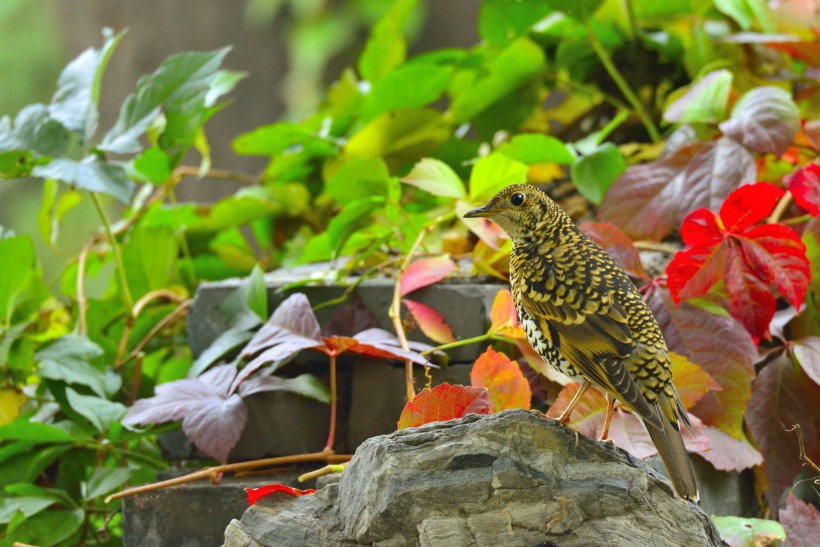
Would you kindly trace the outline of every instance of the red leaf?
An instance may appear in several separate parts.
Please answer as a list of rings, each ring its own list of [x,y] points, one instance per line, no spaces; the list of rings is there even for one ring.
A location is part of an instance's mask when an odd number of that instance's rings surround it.
[[[792,194],[796,203],[802,208],[814,216],[820,215],[820,164],[812,163],[783,178],[784,182],[787,186]]]
[[[433,284],[443,279],[455,270],[456,266],[447,255],[442,255],[436,257],[421,259],[414,262],[406,269],[401,278],[400,285],[400,295],[404,296],[416,290]]]
[[[682,190],[677,196],[679,200],[675,205],[679,220],[683,219],[687,214],[701,207],[716,211],[731,192],[744,184],[752,182],[756,179],[756,164],[750,151],[734,140],[725,137],[703,147],[687,165],[681,183]]]
[[[433,348],[432,346],[415,342],[409,342],[411,350],[402,349],[400,341],[390,333],[381,329],[372,328],[358,333],[353,338],[349,337],[336,336],[324,337],[322,341],[326,350],[336,355],[343,353],[351,353],[383,359],[409,360],[415,363],[436,368],[423,356],[412,350],[416,349],[422,351]]]
[[[708,393],[691,410],[707,424],[718,428],[738,439],[743,439],[743,414],[751,394],[751,383],[754,378],[754,363],[758,355],[754,342],[748,332],[732,317],[713,313],[686,302],[675,305],[666,289],[655,286],[647,294],[647,303],[658,321],[670,350],[685,356],[692,362],[698,365],[721,386],[722,390]]]
[[[418,426],[428,423],[459,418],[469,413],[482,414],[489,414],[491,405],[487,390],[483,388],[472,387],[443,383],[431,389],[424,389],[405,405],[397,425],[399,429]]]
[[[682,148],[671,155],[656,161],[628,168],[610,187],[598,212],[599,219],[616,225],[629,237],[635,240],[649,239],[660,240],[677,228],[678,222],[678,205],[683,173],[688,163],[701,145],[693,145]]]
[[[748,228],[769,216],[779,200],[786,193],[781,189],[768,183],[756,183],[742,186],[730,194],[721,206],[719,214],[722,224],[727,232],[737,233]]]
[[[511,292],[507,289],[503,289],[498,291],[494,299],[491,310],[491,323],[490,332],[496,334],[519,341],[525,341],[526,337],[519,320]]]
[[[807,291],[810,278],[810,267],[806,254],[806,246],[791,228],[777,224],[769,224],[754,227],[744,232],[738,239],[742,242],[746,263],[765,280],[773,284],[782,295],[798,310],[802,304]]]
[[[631,276],[646,279],[647,275],[641,262],[639,252],[629,237],[613,224],[605,222],[585,222],[578,226],[580,230],[614,258],[617,263]]]
[[[786,506],[780,513],[780,521],[786,533],[785,547],[810,547],[816,544],[817,534],[820,529],[820,511],[812,504],[804,501],[789,493],[786,502]]]
[[[704,425],[701,430],[707,441],[706,449],[694,451],[708,461],[718,470],[729,471],[738,471],[759,465],[763,462],[763,457],[749,442],[745,437],[740,441],[727,433],[716,428]]]
[[[766,365],[760,372],[752,387],[752,396],[746,412],[746,421],[752,434],[764,457],[766,475],[768,479],[768,488],[765,495],[770,509],[776,518],[781,496],[784,490],[790,487],[802,468],[802,463],[798,457],[798,443],[796,433],[785,431],[796,423],[801,426],[807,456],[814,461],[820,461],[820,386],[811,381],[800,367],[796,365],[784,354]]]
[[[402,300],[408,309],[424,334],[432,340],[440,344],[450,343],[456,341],[456,339],[451,328],[446,322],[442,315],[433,308],[429,306],[407,299]]]
[[[255,488],[246,488],[247,501],[249,505],[254,505],[262,498],[278,492],[297,497],[304,495],[314,494],[316,490],[312,489],[301,490],[292,487],[276,483],[278,484],[270,484]]]
[[[470,378],[473,387],[482,387],[488,390],[492,412],[498,412],[502,410],[521,408],[529,410],[531,406],[532,393],[528,382],[517,363],[512,361],[504,354],[494,351],[490,346],[476,361],[471,371]]]
[[[723,388],[714,379],[699,366],[691,362],[688,358],[682,355],[670,351],[671,369],[674,383],[685,409],[689,409],[711,391],[719,391]]]
[[[744,255],[729,248],[725,265],[724,279],[729,298],[729,310],[733,317],[737,318],[748,332],[752,335],[756,343],[768,333],[768,327],[774,315],[776,308],[776,297],[770,292],[768,284],[763,282],[748,265],[744,259]]]

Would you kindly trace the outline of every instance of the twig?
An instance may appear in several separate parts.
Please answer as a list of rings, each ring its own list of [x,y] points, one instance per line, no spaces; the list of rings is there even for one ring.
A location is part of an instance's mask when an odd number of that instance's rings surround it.
[[[404,327],[401,321],[401,292],[400,288],[403,275],[427,235],[431,232],[440,224],[455,218],[455,212],[438,217],[422,229],[404,259],[396,275],[393,294],[388,314],[391,319],[402,349],[409,352],[409,347]],[[412,362],[406,359],[405,364],[405,380],[407,401],[411,401],[415,396]]]
[[[796,433],[799,446],[799,459],[806,465],[807,465],[816,472],[820,474],[820,467],[808,457],[805,447],[804,440],[801,428],[799,424],[795,424],[788,428],[781,422],[781,425],[786,432],[794,432]]]
[[[330,404],[330,423],[328,436],[324,450],[332,452],[335,439],[335,434],[337,407],[337,388],[336,365],[336,354],[332,352],[329,356],[330,388],[331,399]]]
[[[256,177],[243,173],[222,169],[210,169],[204,173],[203,178],[210,178],[226,180],[230,180],[248,185],[254,185],[259,184],[260,180]],[[175,175],[182,177],[200,177],[199,168],[191,166],[178,166],[175,171]]]
[[[87,334],[87,322],[86,318],[88,303],[85,294],[84,285],[86,265],[89,253],[97,240],[92,237],[84,244],[81,250],[78,261],[78,269],[76,290],[77,294],[78,312],[78,320],[79,334],[83,336]]]
[[[640,250],[655,251],[673,255],[677,253],[680,249],[674,245],[657,242],[643,240],[633,242],[635,247]]]
[[[130,314],[133,307],[133,301],[128,284],[121,252],[115,235],[112,230],[110,221],[100,200],[98,193],[94,192],[90,192],[94,204],[103,223],[106,234],[114,256],[117,273],[123,302]]]
[[[319,469],[300,475],[297,480],[300,482],[304,482],[326,475],[343,472],[347,465],[347,463],[340,464],[333,464],[327,465]]]
[[[771,215],[767,220],[767,223],[771,224],[779,222],[779,221],[791,203],[792,199],[792,194],[787,190],[783,197],[780,199]]]
[[[289,456],[269,458],[216,466],[202,469],[186,475],[163,481],[127,489],[109,496],[103,501],[107,503],[125,497],[131,496],[204,479],[212,479],[218,475],[224,473],[249,470],[262,467],[286,464],[319,461],[324,461],[328,463],[339,463],[351,460],[352,455],[338,455],[326,449],[321,452]]]
[[[151,329],[135,346],[125,359],[121,362],[114,364],[117,369],[137,356],[142,350],[153,338],[159,332],[164,328],[177,320],[187,312],[187,308],[194,302],[190,299],[181,303],[170,313],[157,322]]]

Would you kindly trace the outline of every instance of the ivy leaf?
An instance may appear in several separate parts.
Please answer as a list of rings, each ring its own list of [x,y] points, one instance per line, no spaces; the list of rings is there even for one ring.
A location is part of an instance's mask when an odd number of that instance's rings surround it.
[[[786,506],[780,513],[779,519],[785,532],[785,547],[811,547],[816,531],[820,525],[820,512],[817,507],[798,498],[792,494],[789,494],[786,500]]]
[[[40,373],[42,377],[74,384],[84,385],[90,388],[100,397],[105,397],[110,393],[106,388],[106,374],[89,362],[101,356],[104,352],[100,347],[85,336],[69,334],[61,337],[47,347],[37,352],[34,357],[40,361]],[[115,386],[115,392],[119,386]]]
[[[633,277],[641,279],[649,279],[642,265],[639,253],[631,239],[613,224],[605,222],[584,222],[578,226],[580,230],[614,258],[617,263],[623,268],[626,273]]]
[[[134,299],[138,299],[149,292],[169,286],[176,273],[179,250],[179,240],[171,228],[163,226],[140,226],[131,231],[131,236],[123,248],[122,257],[125,268],[126,279]]]
[[[701,207],[716,211],[732,191],[744,184],[754,182],[757,176],[756,164],[753,156],[746,148],[730,138],[721,138],[714,142],[703,146],[687,165],[681,183],[682,191],[677,195],[680,201],[677,206],[678,219],[682,220],[687,214]]]
[[[820,164],[812,163],[797,170],[783,179],[786,185],[794,198],[795,202],[802,208],[814,216],[820,216]]]
[[[681,235],[687,247],[675,255],[667,268],[668,286],[675,301],[703,295],[720,279],[724,279],[730,300],[730,311],[755,338],[766,336],[775,310],[775,300],[768,289],[771,283],[798,310],[807,292],[810,275],[805,246],[796,234],[787,227],[775,224],[752,226],[770,213],[783,191],[765,182],[744,186],[732,192],[721,207],[719,215],[702,208],[687,216],[681,228]]]
[[[498,152],[512,159],[528,165],[534,164],[545,163],[571,164],[575,162],[575,156],[566,144],[554,137],[537,133],[523,133],[515,136],[508,142],[504,143],[498,148]]]
[[[287,391],[325,403],[330,403],[331,399],[330,393],[326,387],[314,376],[310,374],[303,374],[293,378],[282,378],[274,376],[258,376],[247,379],[240,384],[238,390],[239,395],[244,398],[257,393],[277,391]]]
[[[455,198],[466,198],[466,193],[464,184],[456,173],[445,162],[432,158],[422,158],[401,181],[405,183],[419,188],[436,196]]]
[[[504,0],[487,0],[482,3],[478,21],[478,30],[481,38],[494,45],[505,46],[518,37],[527,35],[532,26],[550,13],[554,9],[548,2],[533,4]]]
[[[127,97],[121,108],[118,120],[103,138],[98,148],[108,152],[124,154],[138,152],[142,148],[138,140],[161,110],[165,106],[166,125],[159,142],[164,150],[192,144],[196,133],[206,116],[205,99],[218,73],[218,69],[229,49],[224,48],[211,52],[191,52],[174,55],[166,59],[154,73],[141,77],[134,93]]]
[[[414,363],[434,368],[439,368],[430,363],[426,358],[413,350],[425,351],[433,348],[429,345],[417,342],[408,342],[410,350],[404,350],[398,338],[383,329],[371,328],[361,332],[352,337],[332,336],[322,338],[324,345],[323,352],[338,355],[342,353],[351,353],[383,359],[408,360]]]
[[[739,440],[743,439],[743,414],[751,394],[751,383],[755,375],[753,363],[757,360],[758,354],[753,340],[737,320],[728,315],[718,315],[684,301],[676,305],[667,290],[655,285],[650,288],[645,297],[662,330],[670,351],[683,355],[700,367],[722,387],[720,391],[708,393],[692,408],[693,413],[702,418],[706,424],[716,427]]]
[[[718,470],[727,471],[739,471],[763,464],[763,456],[750,443],[746,438],[738,439],[719,429],[708,426],[702,426],[701,432],[707,439],[706,449],[695,451]]]
[[[397,425],[398,429],[420,426],[427,423],[442,421],[459,418],[471,413],[478,414],[489,414],[491,405],[487,389],[443,383],[431,389],[425,388],[410,401],[406,403]]]
[[[130,479],[136,470],[125,467],[111,467],[107,468],[94,468],[91,475],[88,479],[86,491],[84,497],[85,500],[91,500],[109,493]]]
[[[490,346],[476,361],[470,373],[471,384],[473,387],[486,388],[491,402],[490,411],[494,413],[509,409],[523,408],[529,410],[531,406],[532,395],[529,383],[516,362],[511,361],[505,354],[494,351]]]
[[[390,178],[386,163],[380,158],[354,158],[343,164],[327,182],[325,188],[330,195],[342,205],[347,205],[355,201],[379,196],[383,197],[387,196],[388,182]]]
[[[0,118],[0,150],[7,151],[16,151],[29,150],[41,156],[60,156],[64,154],[71,141],[71,132],[62,124],[49,115],[47,106],[43,104],[32,104],[23,108],[14,119],[14,128],[7,117]]]
[[[783,491],[791,486],[795,478],[801,472],[802,464],[798,457],[798,443],[795,433],[785,430],[798,423],[802,430],[807,456],[814,461],[820,460],[820,386],[811,381],[802,369],[791,361],[785,353],[763,367],[752,385],[752,396],[746,412],[746,421],[763,456],[768,485],[765,495],[772,514],[776,518]]]
[[[442,280],[449,275],[456,269],[456,265],[451,260],[447,254],[434,257],[421,259],[415,261],[406,269],[401,278],[400,285],[400,295],[405,296],[414,291],[434,284]]]
[[[598,211],[599,220],[614,224],[633,240],[651,239],[661,240],[678,227],[678,211],[684,171],[690,160],[701,146],[693,145],[680,149],[666,158],[628,168],[610,187]]]
[[[405,59],[407,46],[402,31],[418,0],[396,0],[382,18],[373,26],[359,61],[359,70],[362,77],[368,81],[375,82],[403,63]]]
[[[806,374],[820,387],[820,337],[814,336],[809,336],[791,343],[791,351],[794,359],[803,369]]]
[[[786,537],[783,526],[777,521],[753,518],[711,515],[712,520],[720,533],[720,537],[731,547],[751,547],[767,545],[775,545],[777,541],[783,541]]]
[[[733,77],[731,72],[725,69],[719,69],[711,72],[690,86],[688,90],[667,107],[663,116],[666,121],[674,123],[716,123],[724,119]]]
[[[674,383],[685,409],[690,409],[705,396],[710,392],[723,390],[721,385],[714,380],[711,376],[700,367],[691,362],[688,358],[680,354],[674,352],[670,352],[671,369]]]
[[[269,484],[256,488],[246,488],[247,501],[249,505],[254,505],[262,498],[277,493],[283,493],[291,496],[298,497],[304,495],[309,495],[315,493],[315,489],[307,489],[303,490],[280,484]]]
[[[114,35],[110,29],[104,29],[105,43],[100,50],[92,48],[87,49],[65,67],[59,77],[57,90],[49,107],[49,115],[55,120],[59,121],[63,126],[77,134],[81,142],[86,142],[96,132],[99,116],[97,106],[102,76],[110,57],[124,35],[124,31]]]
[[[424,304],[407,299],[403,299],[402,301],[423,333],[430,339],[439,344],[451,343],[456,341],[452,329],[441,314],[433,308]]]
[[[0,238],[0,263],[5,264],[0,270],[0,317],[7,325],[11,324],[15,315],[26,315],[34,310],[49,294],[43,285],[33,243],[29,236],[13,236]]]
[[[378,209],[383,208],[385,202],[385,198],[381,196],[373,196],[355,200],[347,204],[340,213],[333,217],[328,225],[327,231],[330,245],[336,255],[341,250],[343,245],[355,231],[363,226],[370,217],[372,213]]]
[[[755,87],[742,96],[733,109],[730,119],[720,124],[720,129],[727,136],[757,152],[781,155],[793,141],[800,127],[799,110],[788,92],[782,89],[770,86]]]
[[[55,159],[45,165],[36,166],[32,171],[33,176],[56,179],[70,185],[93,192],[100,192],[114,197],[125,204],[129,202],[135,186],[133,181],[128,178],[125,171],[121,166],[110,163],[97,161],[96,157],[90,156],[80,161],[62,158]]]
[[[611,143],[604,143],[591,153],[577,160],[571,167],[571,176],[579,192],[596,205],[600,205],[609,188],[613,183],[624,171],[626,167],[623,155],[617,147]]]
[[[120,419],[126,412],[126,407],[120,403],[110,401],[106,399],[94,396],[82,395],[78,393],[69,387],[66,391],[67,400],[71,408],[88,420],[101,433],[106,432],[110,427],[112,423]]]
[[[182,428],[188,438],[202,451],[224,463],[241,435],[247,420],[247,408],[238,393],[233,393],[231,387],[237,373],[235,365],[222,365],[211,369],[198,378],[179,380],[158,385],[155,389],[155,396],[139,400],[131,407],[123,420],[123,424],[129,426],[182,420]]]
[[[379,79],[375,81],[362,107],[362,117],[365,121],[387,112],[400,109],[423,107],[438,100],[449,84],[452,71],[451,67],[425,63],[417,62],[403,65],[389,72]]]

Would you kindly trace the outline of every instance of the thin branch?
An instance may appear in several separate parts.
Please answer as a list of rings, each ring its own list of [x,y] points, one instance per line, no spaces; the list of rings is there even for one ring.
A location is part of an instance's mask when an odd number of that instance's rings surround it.
[[[785,212],[791,203],[792,199],[792,195],[791,192],[787,191],[777,204],[774,210],[770,216],[767,220],[767,223],[771,224],[779,222]]]
[[[175,175],[182,177],[211,178],[216,179],[229,180],[248,185],[257,185],[261,180],[257,177],[239,172],[222,169],[209,169],[200,177],[200,169],[192,166],[179,166],[175,171]]]
[[[340,464],[333,464],[327,465],[319,469],[300,475],[297,480],[300,482],[304,482],[326,475],[343,472],[347,465],[347,463]]]
[[[147,293],[136,302],[132,311],[133,317],[138,317],[144,308],[150,303],[155,300],[162,299],[170,301],[179,304],[187,300],[185,297],[166,289],[159,289]]]
[[[632,242],[635,247],[640,250],[655,251],[673,255],[682,250],[674,245],[657,242],[645,240]]]
[[[221,465],[202,469],[180,477],[127,489],[109,496],[103,501],[107,503],[121,498],[205,479],[213,480],[219,475],[223,473],[242,471],[271,466],[286,464],[321,461],[328,463],[339,463],[351,460],[352,455],[338,455],[330,451],[325,450],[321,452],[281,457],[268,458],[244,462]]]
[[[181,303],[170,313],[157,322],[151,329],[135,346],[125,359],[120,362],[115,364],[114,369],[119,368],[126,363],[135,358],[150,341],[163,329],[176,321],[186,313],[188,308],[194,301],[190,299]]]
[[[86,265],[89,253],[96,242],[96,238],[90,238],[83,246],[80,253],[78,261],[78,269],[76,290],[78,307],[78,320],[79,334],[83,336],[87,334],[87,321],[86,317],[87,313],[88,303],[85,293],[85,283]]]
[[[799,448],[799,459],[806,465],[807,465],[817,473],[820,473],[820,467],[808,457],[805,447],[804,440],[801,428],[799,424],[795,424],[788,428],[781,422],[781,425],[786,432],[795,432],[797,437]]]
[[[104,227],[114,258],[123,302],[130,314],[133,307],[133,301],[128,284],[121,252],[120,247],[112,230],[110,221],[100,200],[98,193],[94,192],[90,192],[94,204],[103,223]]]

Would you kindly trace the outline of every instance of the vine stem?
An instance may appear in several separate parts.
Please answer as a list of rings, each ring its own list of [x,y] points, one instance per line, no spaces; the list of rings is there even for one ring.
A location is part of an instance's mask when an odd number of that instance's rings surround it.
[[[322,461],[329,463],[342,463],[350,460],[353,455],[338,455],[326,449],[321,452],[289,456],[268,458],[244,462],[232,463],[202,469],[183,476],[159,482],[126,489],[106,497],[104,502],[108,503],[117,499],[179,485],[198,480],[209,479],[213,482],[218,482],[221,474],[228,472],[235,472],[286,464]]]
[[[660,142],[661,138],[658,128],[647,111],[645,106],[632,89],[624,77],[616,67],[611,57],[595,33],[588,17],[584,15],[583,20],[591,44],[601,62],[609,75],[616,84],[643,123],[653,143]]]
[[[768,224],[778,223],[789,206],[792,201],[792,196],[791,192],[787,191],[783,196],[778,202],[774,210],[770,216],[767,220]]]
[[[100,200],[98,193],[94,192],[90,192],[94,204],[103,223],[106,234],[114,256],[118,278],[121,288],[121,293],[123,301],[130,317],[133,307],[133,299],[128,285],[120,247],[112,230],[110,221]]]
[[[419,355],[425,356],[436,352],[445,350],[483,342],[488,340],[492,340],[495,336],[491,333],[486,333],[475,337],[459,340],[441,345],[422,352]]]
[[[88,302],[85,293],[85,275],[87,260],[90,253],[91,249],[96,242],[96,238],[91,238],[82,247],[78,260],[78,269],[76,287],[78,310],[78,318],[79,334],[85,336],[87,333],[87,314]]]
[[[328,437],[324,451],[332,453],[335,439],[335,435],[337,407],[337,388],[336,365],[336,354],[332,352],[329,356],[330,386],[330,392],[331,396],[330,407],[330,423]]]
[[[423,228],[417,237],[404,259],[396,275],[393,294],[388,314],[391,319],[398,338],[403,349],[409,352],[409,346],[404,328],[401,321],[401,280],[406,270],[426,237],[440,224],[456,218],[456,213],[452,212],[437,218]],[[405,384],[407,401],[411,401],[415,396],[412,362],[406,359],[405,364]]]

